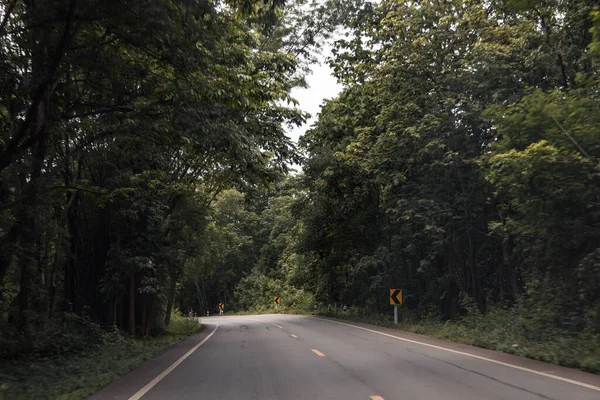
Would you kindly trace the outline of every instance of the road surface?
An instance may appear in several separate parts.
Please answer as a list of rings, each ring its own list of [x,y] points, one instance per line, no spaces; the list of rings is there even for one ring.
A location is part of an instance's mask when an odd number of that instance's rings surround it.
[[[181,343],[104,388],[90,399],[160,400],[165,399],[281,400],[326,399],[387,400],[488,399],[517,400],[561,399],[568,400],[600,400],[600,376],[486,350],[364,324],[306,316],[280,315],[260,315],[256,316],[221,316],[201,318],[205,328],[201,334]]]

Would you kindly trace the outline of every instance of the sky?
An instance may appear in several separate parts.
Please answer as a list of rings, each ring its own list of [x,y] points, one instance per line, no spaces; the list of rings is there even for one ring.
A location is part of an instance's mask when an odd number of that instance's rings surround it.
[[[297,143],[299,136],[303,134],[314,123],[319,112],[324,99],[329,99],[333,98],[341,91],[342,87],[337,82],[336,78],[333,77],[332,72],[325,61],[311,66],[312,74],[307,77],[308,88],[297,88],[292,91],[292,95],[299,103],[300,109],[311,114],[311,118],[301,127],[288,130],[287,135]],[[331,49],[328,47],[323,50],[321,59],[323,60],[331,54]]]

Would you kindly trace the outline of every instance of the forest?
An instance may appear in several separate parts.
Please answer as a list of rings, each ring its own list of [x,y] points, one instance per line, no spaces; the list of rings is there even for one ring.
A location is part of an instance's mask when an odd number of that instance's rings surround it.
[[[403,288],[401,319],[415,323],[460,324],[466,330],[495,332],[501,344],[521,341],[547,347],[550,342],[591,358],[547,356],[549,361],[600,372],[600,4],[595,0],[383,0],[376,2],[340,0],[124,0],[117,2],[98,0],[2,0],[0,12],[0,357],[5,360],[47,356],[90,346],[89,327],[132,337],[155,337],[168,328],[173,315],[217,313],[217,303],[225,303],[225,312],[308,312],[346,305],[355,317],[390,314],[389,288]],[[315,122],[296,144],[285,133],[308,120],[290,92],[305,85],[311,63],[324,56],[344,90],[324,103]],[[319,54],[325,41],[333,44],[332,54]],[[281,296],[281,308],[275,309],[272,298]]]

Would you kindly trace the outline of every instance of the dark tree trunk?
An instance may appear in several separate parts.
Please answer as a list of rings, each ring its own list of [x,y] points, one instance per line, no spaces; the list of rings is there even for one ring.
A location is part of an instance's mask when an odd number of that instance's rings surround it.
[[[128,332],[131,337],[135,337],[135,272],[131,271],[129,278],[129,307]]]
[[[143,296],[142,299],[142,322],[141,324],[142,336],[146,337],[146,327],[148,315],[147,310],[148,312],[148,305],[145,296]]]
[[[486,307],[485,303],[485,299],[483,295],[483,291],[481,288],[477,266],[475,260],[475,252],[472,237],[469,229],[467,233],[468,243],[469,248],[468,251],[468,261],[470,270],[472,290],[473,297],[476,299],[478,307],[480,312],[485,312]]]
[[[456,281],[456,273],[454,263],[454,236],[452,232],[447,236],[446,255],[446,263],[448,283],[446,299],[447,303],[446,307],[447,311],[447,319],[454,320],[459,316],[459,295],[460,291],[458,283]]]
[[[448,294],[448,319],[452,320],[456,320],[458,316],[459,312],[459,291],[460,293],[459,287],[453,275],[449,277]]]
[[[124,328],[124,300],[122,297],[119,301],[118,308],[118,325],[119,329],[123,330]]]
[[[56,286],[55,282],[51,282],[53,283],[47,288],[48,296],[48,303],[49,301],[48,308],[48,318],[51,319],[54,313],[54,308],[56,296]]]
[[[165,326],[169,326],[171,319],[171,315],[173,307],[175,296],[176,289],[177,277],[175,273],[171,273],[170,276],[170,285],[168,299],[166,312],[165,319]]]
[[[69,252],[65,259],[64,276],[63,287],[64,293],[64,311],[71,312],[75,311],[77,299],[76,293],[77,273],[76,267],[78,246],[77,241],[77,212],[78,204],[77,199],[69,199],[69,196],[77,196],[75,192],[67,194],[67,202],[73,201],[67,212],[67,227],[69,235]]]
[[[27,327],[29,307],[29,295],[31,282],[31,278],[29,262],[26,256],[21,260],[20,291],[18,297],[19,310],[17,323],[17,327],[18,331],[23,332],[25,331]]]
[[[152,330],[153,324],[154,326],[155,310],[155,305],[154,298],[151,298],[148,303],[147,309],[148,308],[147,314],[146,323],[144,326],[144,336],[147,337],[149,336]]]
[[[505,237],[502,242],[502,264],[507,278],[509,291],[511,299],[516,299],[519,291],[515,272],[513,268],[511,259],[510,254],[510,237]]]
[[[107,328],[111,327],[116,326],[117,314],[117,308],[116,297],[113,296],[111,300],[110,299],[109,307],[106,320],[106,324]]]
[[[2,243],[2,247],[0,250],[0,287],[2,287],[4,277],[5,277],[13,261],[14,249],[20,238],[20,231],[18,223],[14,223],[10,229],[7,236],[5,241]]]
[[[19,261],[21,277],[20,278],[20,287],[18,327],[19,331],[24,331],[26,327],[27,323],[29,308],[29,299],[31,283],[35,267],[36,242],[35,238],[36,230],[37,209],[39,188],[42,172],[42,168],[46,153],[46,145],[45,140],[41,140],[32,148],[32,170],[30,180],[26,190],[26,198],[22,206],[19,221],[22,231],[20,237],[21,239],[19,244],[22,253]],[[40,124],[44,123],[44,116],[40,114]]]

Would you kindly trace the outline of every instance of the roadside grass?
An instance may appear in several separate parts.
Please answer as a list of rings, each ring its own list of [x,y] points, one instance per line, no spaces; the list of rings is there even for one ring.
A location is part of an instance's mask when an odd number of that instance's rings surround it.
[[[156,337],[131,339],[117,332],[108,333],[108,339],[86,351],[81,351],[67,355],[43,358],[8,360],[0,359],[0,400],[25,399],[45,399],[76,400],[84,398],[94,393],[114,379],[127,373],[143,362],[185,337],[200,331],[202,326],[196,321],[177,316],[172,320],[168,329],[162,334]]]
[[[317,314],[390,328],[498,351],[598,374],[600,373],[600,336],[589,332],[573,334],[551,327],[543,327],[528,326],[528,321],[520,315],[516,315],[509,310],[496,310],[485,315],[466,317],[454,322],[450,321],[444,322],[433,319],[416,320],[412,318],[399,319],[398,325],[394,325],[393,317],[369,313],[354,309],[345,314],[341,313],[336,314],[323,312]]]

